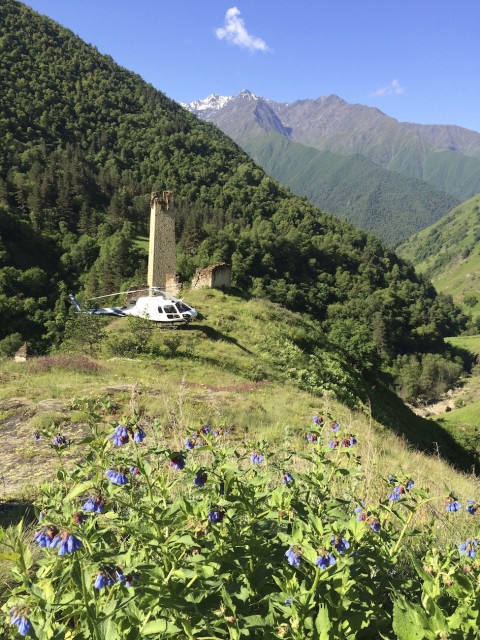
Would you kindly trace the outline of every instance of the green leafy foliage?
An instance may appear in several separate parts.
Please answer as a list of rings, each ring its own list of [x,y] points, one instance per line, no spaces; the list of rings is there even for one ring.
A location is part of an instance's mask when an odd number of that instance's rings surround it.
[[[3,613],[0,625],[4,638],[18,637],[21,619],[30,637],[40,640],[123,640],[141,637],[220,638],[342,638],[349,640],[377,637],[434,638],[448,631],[453,638],[475,638],[478,633],[478,599],[476,595],[479,567],[474,555],[479,541],[474,538],[441,553],[428,542],[434,539],[435,522],[421,532],[427,544],[418,544],[418,532],[412,527],[419,512],[432,502],[445,505],[448,518],[461,518],[459,502],[449,495],[430,496],[426,490],[415,488],[412,478],[388,478],[383,497],[378,503],[366,504],[358,493],[363,470],[355,454],[356,438],[330,418],[315,417],[304,447],[274,452],[259,440],[247,451],[226,428],[207,425],[185,434],[185,453],[173,450],[160,441],[152,423],[146,424],[137,413],[121,419],[108,430],[89,404],[87,408],[90,433],[81,442],[85,452],[81,464],[67,472],[62,462],[70,443],[53,442],[60,464],[56,482],[45,485],[36,504],[40,517],[34,536],[35,554],[25,537],[22,521],[14,533],[0,529],[0,560],[12,566],[8,585],[0,597]],[[470,499],[469,505],[474,515],[479,505]],[[40,437],[51,437],[52,431],[45,430]]]
[[[413,355],[407,356],[399,356],[394,363],[395,376],[397,391],[406,402],[430,402],[439,399],[447,390],[453,386],[458,379],[463,368],[461,360],[456,362],[443,358],[437,354],[425,354],[421,359]]]

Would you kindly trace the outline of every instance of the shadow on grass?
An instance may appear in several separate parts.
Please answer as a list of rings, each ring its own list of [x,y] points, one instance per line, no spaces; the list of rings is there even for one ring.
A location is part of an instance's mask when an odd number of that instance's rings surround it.
[[[0,500],[0,527],[6,528],[6,527],[17,524],[23,518],[27,523],[32,522],[35,518],[33,503],[25,500],[20,500]]]
[[[248,349],[239,343],[236,339],[224,334],[210,326],[205,325],[201,325],[195,324],[196,325],[187,324],[182,327],[182,331],[197,331],[202,333],[208,338],[213,341],[217,341],[221,340],[231,344],[237,347],[246,353],[250,355],[253,353]]]
[[[413,447],[426,453],[438,455],[461,471],[469,472],[478,470],[480,466],[478,457],[472,452],[467,450],[458,442],[452,436],[441,424],[432,420],[428,420],[417,415],[403,403],[399,397],[383,385],[379,384],[369,389],[368,393],[371,405],[372,418],[384,425],[391,428],[396,434],[403,438]]]

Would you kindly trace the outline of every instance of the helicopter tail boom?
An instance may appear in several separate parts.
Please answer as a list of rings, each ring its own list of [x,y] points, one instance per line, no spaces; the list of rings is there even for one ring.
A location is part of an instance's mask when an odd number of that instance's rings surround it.
[[[68,296],[74,307],[76,312],[81,312],[81,308],[80,305],[76,299],[72,294],[69,294]]]

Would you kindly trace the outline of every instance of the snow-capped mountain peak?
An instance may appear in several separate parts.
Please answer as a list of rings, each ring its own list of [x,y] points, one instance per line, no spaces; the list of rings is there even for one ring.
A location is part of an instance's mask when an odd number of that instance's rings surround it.
[[[239,98],[243,98],[245,99],[254,101],[259,99],[258,97],[247,89],[245,89],[239,92],[238,96]]]
[[[223,96],[216,94],[212,94],[207,97],[203,99],[199,100],[195,100],[187,104],[183,104],[183,106],[191,111],[199,111],[216,110],[221,109],[234,97],[230,96]]]
[[[237,96],[224,96],[217,94],[212,94],[203,99],[193,101],[187,104],[181,103],[183,107],[195,113],[211,111],[218,111],[220,110],[233,100],[246,100],[254,102],[260,99],[250,91],[244,88]]]

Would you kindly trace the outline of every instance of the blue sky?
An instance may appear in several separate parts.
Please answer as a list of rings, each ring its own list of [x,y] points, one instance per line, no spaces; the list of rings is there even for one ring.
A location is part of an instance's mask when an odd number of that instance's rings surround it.
[[[25,4],[65,26],[125,67],[135,72],[173,99],[186,103],[212,94],[234,95],[244,88],[280,103],[335,94],[349,102],[373,106],[399,120],[427,124],[454,124],[480,131],[480,0],[268,0],[29,0]]]

